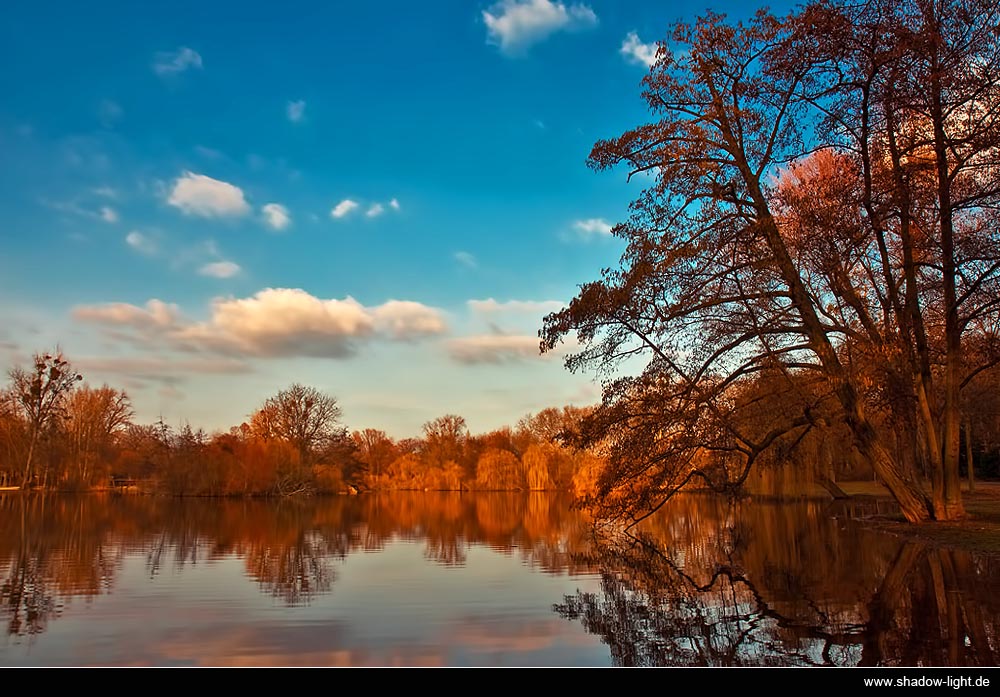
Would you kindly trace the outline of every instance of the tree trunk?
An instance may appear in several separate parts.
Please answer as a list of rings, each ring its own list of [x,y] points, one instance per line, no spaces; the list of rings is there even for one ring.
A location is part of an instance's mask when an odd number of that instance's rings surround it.
[[[967,418],[965,431],[966,451],[967,469],[969,492],[972,493],[975,489],[975,483],[973,457],[971,435],[971,419]]]
[[[33,458],[37,440],[37,428],[32,433],[31,437],[29,441],[29,446],[22,478],[21,488],[26,490],[30,481],[33,463]]]
[[[866,414],[861,400],[821,323],[812,300],[807,291],[772,215],[759,184],[751,175],[748,165],[744,170],[748,187],[757,204],[760,227],[774,256],[783,278],[788,285],[791,299],[802,320],[804,332],[845,412],[845,419],[854,436],[859,451],[872,465],[875,472],[899,504],[902,513],[909,522],[923,522],[933,518],[934,513],[925,493],[916,480],[906,476],[887,450],[878,441],[876,431]]]
[[[824,474],[819,474],[816,479],[817,483],[821,486],[835,499],[846,499],[851,497],[829,477]]]

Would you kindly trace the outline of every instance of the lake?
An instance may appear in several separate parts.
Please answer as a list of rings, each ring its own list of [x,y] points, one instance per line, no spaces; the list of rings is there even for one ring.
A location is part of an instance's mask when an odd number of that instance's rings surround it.
[[[635,537],[595,535],[588,519],[555,494],[399,493],[273,501],[223,500],[104,495],[0,495],[0,577],[5,639],[0,644],[0,666],[494,666],[903,665],[994,666],[1000,663],[1000,559],[931,548],[872,531],[854,519],[874,511],[815,501],[776,504],[693,495],[678,496]]]

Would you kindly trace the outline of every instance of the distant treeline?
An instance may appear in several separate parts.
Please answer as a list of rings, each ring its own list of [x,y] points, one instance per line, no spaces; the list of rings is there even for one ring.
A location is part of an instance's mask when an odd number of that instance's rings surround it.
[[[576,427],[586,410],[572,407],[553,408],[522,418],[517,425],[480,435],[470,434],[463,416],[446,415],[424,424],[422,438],[394,439],[381,430],[371,429],[350,432],[340,423],[341,411],[335,397],[296,383],[265,401],[246,421],[223,432],[208,433],[187,425],[177,429],[161,421],[146,425],[136,424],[130,399],[122,389],[88,386],[60,352],[36,355],[31,369],[13,368],[8,386],[0,392],[0,485],[65,490],[84,490],[120,485],[158,493],[206,496],[260,496],[376,490],[567,490],[582,496],[592,491],[603,462],[595,454],[563,445],[562,436]]]
[[[60,352],[35,355],[32,369],[14,368],[0,394],[0,486],[70,491],[129,486],[148,493],[201,496],[271,496],[387,490],[498,491],[561,490],[584,499],[601,500],[600,483],[609,455],[622,448],[641,450],[649,434],[623,418],[619,428],[634,431],[632,438],[595,439],[592,432],[608,417],[607,410],[575,407],[549,408],[522,418],[514,425],[476,436],[470,433],[463,417],[451,414],[424,423],[422,437],[395,439],[378,429],[347,431],[336,398],[297,383],[266,400],[244,422],[223,432],[208,433],[187,425],[177,429],[163,422],[137,424],[127,392],[107,386],[90,387]],[[843,425],[832,419],[801,437],[777,437],[744,486],[752,492],[774,494],[801,493],[816,483],[827,486],[834,480],[872,478],[872,467],[853,447]],[[963,454],[971,454],[981,475],[995,476],[1000,458],[1000,390],[983,390],[965,422],[973,437]],[[773,376],[763,372],[754,379],[762,396],[754,398],[753,423],[742,423],[743,430],[765,433],[786,418],[781,400],[769,395]],[[731,453],[706,449],[697,451],[688,467],[730,467]],[[684,429],[664,422],[662,432],[682,444]]]

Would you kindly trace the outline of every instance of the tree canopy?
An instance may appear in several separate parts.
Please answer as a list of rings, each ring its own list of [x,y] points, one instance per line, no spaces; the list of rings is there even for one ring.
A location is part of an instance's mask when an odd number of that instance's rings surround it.
[[[795,443],[813,431],[844,425],[854,446],[893,494],[908,520],[951,519],[964,515],[958,481],[960,390],[976,373],[995,363],[1000,258],[995,220],[1000,176],[1000,49],[997,7],[981,0],[873,0],[859,6],[818,2],[781,19],[762,10],[748,23],[732,23],[716,13],[674,28],[642,86],[655,120],[595,144],[588,163],[597,171],[623,166],[652,179],[614,233],[628,242],[620,266],[584,286],[566,309],[548,316],[541,334],[543,351],[574,333],[584,348],[567,359],[568,368],[595,367],[613,373],[626,359],[644,362],[640,374],[606,382],[603,404],[586,422],[579,441],[604,444],[612,460],[599,485],[605,513],[640,517],[693,479],[721,489],[738,486],[761,455],[779,443]],[[962,347],[972,340],[991,348],[972,357]]]

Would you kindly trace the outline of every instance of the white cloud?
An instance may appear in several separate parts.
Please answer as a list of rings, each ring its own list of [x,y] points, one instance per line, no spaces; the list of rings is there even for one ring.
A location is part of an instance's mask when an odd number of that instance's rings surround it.
[[[109,223],[114,223],[118,221],[118,215],[116,210],[109,206],[102,206],[96,210],[82,205],[75,200],[63,201],[53,201],[42,198],[39,199],[42,204],[60,212],[96,220],[102,220]],[[101,195],[95,189],[94,194]],[[112,196],[105,196],[109,198]]]
[[[119,329],[128,327],[136,334],[130,338],[141,343],[156,339],[156,346],[168,345],[176,349],[210,351],[232,356],[288,357],[295,356],[341,358],[353,355],[361,342],[377,338],[408,341],[446,332],[447,326],[441,311],[417,302],[393,300],[374,307],[365,307],[349,296],[342,300],[318,298],[300,289],[266,288],[247,298],[219,298],[213,301],[209,319],[203,322],[183,322],[175,308],[157,300],[148,302],[145,308],[122,303],[76,308],[73,314],[77,319],[110,325]]]
[[[574,4],[567,7],[564,3],[550,0],[502,0],[482,13],[488,34],[488,42],[498,45],[503,52],[512,55],[524,52],[529,46],[543,40],[555,32],[583,29],[595,26],[599,19],[590,7],[582,4]]]
[[[286,113],[288,120],[294,123],[300,123],[303,119],[306,106],[306,102],[303,100],[297,100],[295,101],[289,101],[286,106]]]
[[[292,223],[288,209],[283,205],[276,203],[268,203],[261,208],[266,224],[273,229],[279,231],[286,229]]]
[[[143,308],[126,303],[111,303],[89,306],[79,306],[72,311],[72,317],[85,321],[120,326],[128,326],[139,329],[148,329],[165,330],[180,326],[181,317],[177,306],[155,299],[150,299]]]
[[[179,74],[193,68],[201,69],[203,65],[201,56],[194,50],[188,47],[179,47],[176,51],[158,52],[153,65],[154,72],[161,77]]]
[[[591,237],[597,235],[611,235],[612,225],[602,218],[591,218],[589,219],[579,220],[573,223],[573,227],[582,237]]]
[[[411,339],[421,335],[441,333],[446,329],[439,311],[416,302],[390,301],[374,308],[366,308],[349,296],[342,300],[317,298],[301,289],[269,289],[260,290],[253,298],[216,300],[213,304],[212,316],[210,322],[189,327],[183,336],[222,349],[251,355],[279,356],[345,357],[355,353],[357,341],[377,335],[381,331],[395,339]]]
[[[478,267],[478,262],[473,254],[463,251],[454,252],[453,258],[460,264],[468,268],[473,269]]]
[[[241,272],[241,267],[237,264],[233,262],[224,260],[205,264],[199,270],[200,275],[223,279],[230,278]]]
[[[397,211],[400,210],[400,205],[397,199],[396,198],[392,198],[389,203],[389,205],[392,209]]]
[[[187,171],[175,180],[167,202],[171,205],[181,209],[185,214],[211,218],[216,217],[228,217],[245,215],[251,210],[245,198],[242,189],[231,184],[203,175]]]
[[[410,340],[423,336],[442,334],[447,330],[447,326],[440,311],[416,302],[391,300],[371,310],[376,328],[395,339],[404,340]]]
[[[521,335],[487,334],[452,339],[447,344],[450,357],[458,362],[470,365],[481,364],[498,364],[543,358],[540,354],[540,340],[535,336]]]
[[[384,211],[384,207],[379,203],[375,203],[370,206],[366,212],[366,217],[372,218],[380,216]]]
[[[109,186],[101,186],[94,188],[91,190],[95,195],[103,197],[112,199],[116,199],[118,195],[116,190]]]
[[[351,199],[344,199],[337,204],[331,211],[330,215],[334,218],[343,218],[357,208],[358,208],[359,204]]]
[[[639,38],[636,32],[630,32],[626,37],[620,48],[620,52],[629,62],[650,67],[656,62],[658,47],[656,43],[643,43]]]
[[[158,250],[156,242],[147,236],[136,230],[128,232],[125,238],[126,243],[133,249],[138,252],[145,255],[154,255]]]

